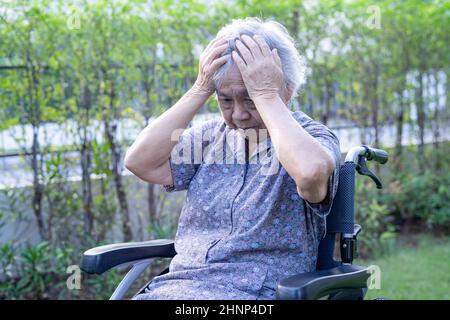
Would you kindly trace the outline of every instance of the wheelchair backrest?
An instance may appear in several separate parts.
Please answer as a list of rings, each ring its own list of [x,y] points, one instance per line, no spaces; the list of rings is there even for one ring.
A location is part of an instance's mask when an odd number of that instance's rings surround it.
[[[334,251],[336,234],[353,234],[354,230],[354,204],[355,182],[355,170],[356,164],[352,162],[345,162],[340,168],[338,189],[333,202],[332,208],[326,219],[326,235],[321,241],[319,247],[317,265],[316,269],[319,270],[329,269],[343,264],[339,261],[334,260]]]

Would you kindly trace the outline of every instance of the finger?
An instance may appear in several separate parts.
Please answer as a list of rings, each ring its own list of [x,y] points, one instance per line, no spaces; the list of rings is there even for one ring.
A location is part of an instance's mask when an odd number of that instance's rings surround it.
[[[232,53],[232,57],[234,60],[237,66],[241,73],[242,74],[244,72],[246,65],[245,61],[241,58],[237,52],[233,50]]]
[[[213,71],[214,72],[222,65],[228,61],[228,59],[232,56],[229,54],[227,54],[214,60],[211,64],[211,68]]]
[[[205,49],[205,51],[210,48],[216,44],[219,44],[227,38],[227,35],[223,35],[221,36],[216,38],[211,41]]]
[[[218,37],[216,37],[209,42],[209,45],[213,45],[215,43],[219,41],[225,37],[226,37],[226,35],[222,35]]]
[[[244,35],[240,38],[242,38],[242,40],[249,49],[249,50],[252,54],[254,59],[256,59],[259,57],[261,57],[262,53],[258,43],[256,43],[254,39],[247,35]]]
[[[209,64],[219,55],[228,47],[228,44],[223,44],[211,50],[212,51],[208,53],[205,60],[205,63]]]
[[[220,47],[224,49],[227,46],[229,46],[228,39],[230,38],[226,37],[213,44],[207,49],[205,49],[205,51],[203,53],[204,56],[209,56],[211,52],[215,50],[215,49]]]
[[[244,60],[247,64],[251,63],[254,59],[252,54],[249,49],[245,46],[246,45],[239,40],[236,40],[236,47]]]
[[[275,47],[272,51],[272,55],[274,59],[274,60],[279,67],[282,68],[282,65],[281,60],[279,56],[276,48]]]
[[[258,35],[254,35],[253,38],[255,42],[259,45],[262,55],[267,57],[271,55],[271,51],[270,48],[262,36]]]

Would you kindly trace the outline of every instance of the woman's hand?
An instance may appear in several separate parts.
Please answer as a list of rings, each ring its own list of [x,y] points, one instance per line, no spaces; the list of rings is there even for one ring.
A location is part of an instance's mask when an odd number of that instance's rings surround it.
[[[277,53],[276,49],[271,50],[267,44],[261,36],[256,35],[252,38],[244,34],[241,38],[243,42],[236,40],[236,46],[241,56],[237,52],[233,51],[232,56],[240,71],[249,96],[255,102],[256,99],[272,99],[281,94],[284,83],[281,61]]]
[[[194,85],[195,91],[208,96],[212,95],[216,89],[214,84],[213,77],[214,74],[219,67],[225,63],[230,56],[229,54],[220,57],[220,54],[227,48],[228,44],[228,39],[226,35],[224,35],[211,41],[203,52],[200,56],[199,61],[199,70],[197,79]]]

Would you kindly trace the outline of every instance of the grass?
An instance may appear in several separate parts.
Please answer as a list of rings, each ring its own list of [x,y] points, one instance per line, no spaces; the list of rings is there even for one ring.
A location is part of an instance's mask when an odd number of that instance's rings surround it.
[[[387,256],[365,261],[355,261],[355,264],[376,265],[380,267],[381,273],[380,289],[370,289],[366,295],[366,299],[371,299],[379,297],[395,300],[416,300],[420,299],[427,300],[433,299],[440,300],[450,300],[450,238],[434,237],[427,235],[420,235],[418,236],[410,236],[398,239],[395,246],[394,250]]]

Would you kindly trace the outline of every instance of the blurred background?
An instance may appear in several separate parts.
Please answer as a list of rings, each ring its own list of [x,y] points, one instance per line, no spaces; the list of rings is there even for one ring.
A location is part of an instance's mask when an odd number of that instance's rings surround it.
[[[343,157],[350,147],[365,144],[388,150],[391,158],[385,166],[369,165],[383,181],[385,189],[377,190],[371,180],[360,176],[357,181],[356,220],[364,227],[359,242],[359,263],[378,264],[382,270],[381,290],[370,290],[369,297],[383,296],[393,299],[450,299],[450,157],[449,60],[450,3],[446,1],[293,1],[239,0],[219,1],[205,0],[105,1],[0,1],[0,299],[108,299],[125,270],[112,271],[100,277],[82,274],[81,289],[69,290],[67,266],[79,264],[84,250],[101,244],[174,237],[185,192],[165,193],[160,186],[148,184],[131,175],[123,166],[124,152],[145,126],[176,102],[194,83],[198,70],[198,57],[220,28],[234,19],[252,16],[279,21],[288,29],[308,65],[307,82],[293,106],[330,127],[340,139]],[[212,97],[193,121],[200,121],[219,116],[216,102]],[[164,268],[170,262],[163,259],[143,276],[148,278]]]

